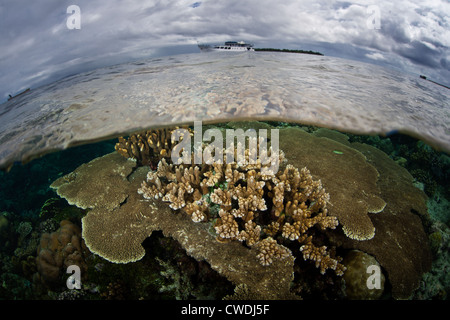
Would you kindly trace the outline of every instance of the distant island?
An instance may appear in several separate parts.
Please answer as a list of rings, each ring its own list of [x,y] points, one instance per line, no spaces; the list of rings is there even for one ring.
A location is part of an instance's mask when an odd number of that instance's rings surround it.
[[[323,54],[319,52],[316,52],[309,50],[310,51],[291,49],[285,49],[267,48],[254,48],[255,51],[259,51],[274,52],[282,52],[295,53],[310,54],[315,55],[319,55],[323,56]]]

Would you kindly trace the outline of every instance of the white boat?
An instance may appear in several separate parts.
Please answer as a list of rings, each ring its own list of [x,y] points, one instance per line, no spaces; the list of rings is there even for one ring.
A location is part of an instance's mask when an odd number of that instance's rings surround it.
[[[235,52],[250,51],[254,51],[253,46],[254,45],[246,43],[243,41],[236,42],[234,41],[229,41],[224,43],[224,45],[206,45],[198,44],[198,48],[199,47],[201,51],[222,51]]]

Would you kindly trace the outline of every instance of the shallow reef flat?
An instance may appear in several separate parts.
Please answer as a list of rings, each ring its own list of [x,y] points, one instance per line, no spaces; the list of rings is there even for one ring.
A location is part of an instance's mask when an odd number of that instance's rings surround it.
[[[352,135],[324,128],[279,122],[234,121],[207,125],[204,130],[215,129],[225,135],[226,129],[276,129],[279,137],[279,154],[272,149],[266,154],[270,162],[209,164],[205,163],[174,164],[170,161],[173,148],[169,138],[174,128],[155,129],[100,143],[83,146],[48,155],[23,166],[14,166],[9,173],[2,173],[3,182],[38,195],[34,207],[24,208],[19,199],[3,191],[1,201],[5,208],[0,218],[4,286],[1,292],[3,298],[32,299],[314,299],[445,299],[448,285],[444,270],[448,263],[449,217],[443,214],[447,208],[449,163],[448,156],[412,138],[401,135],[386,137]],[[76,264],[81,270],[82,290],[68,290],[66,268]],[[379,272],[375,288],[367,285],[368,267]],[[32,188],[33,176],[26,173],[37,172],[46,177]],[[279,160],[279,169],[271,175],[266,170],[275,159]],[[249,146],[245,154],[248,161],[254,151]],[[186,127],[187,132],[194,134],[193,127]]]
[[[387,135],[397,132],[418,138],[443,151],[450,152],[448,121],[449,90],[428,81],[389,69],[359,62],[323,56],[303,55],[275,52],[247,52],[235,55],[209,53],[172,56],[116,65],[74,75],[48,85],[35,89],[0,106],[0,168],[8,168],[16,161],[25,162],[49,152],[83,144],[143,131],[149,128],[167,127],[199,121],[213,123],[240,120],[286,121],[320,126],[357,134],[374,134]]]

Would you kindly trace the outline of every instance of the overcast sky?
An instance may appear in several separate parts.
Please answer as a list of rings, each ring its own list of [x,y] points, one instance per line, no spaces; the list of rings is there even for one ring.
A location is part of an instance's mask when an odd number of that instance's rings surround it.
[[[0,0],[0,102],[4,102],[9,94],[14,94],[28,87],[34,88],[69,75],[108,65],[150,57],[182,53],[198,52],[197,43],[219,43],[230,40],[244,40],[252,43],[257,47],[275,47],[319,51],[329,56],[335,56],[391,66],[417,75],[424,74],[436,81],[450,85],[450,2],[446,0],[411,0],[351,1],[321,0],[317,1],[285,0],[168,0],[164,1],[122,0],[38,0],[34,1],[12,0]],[[66,9],[75,4],[80,10],[79,19],[76,11]]]

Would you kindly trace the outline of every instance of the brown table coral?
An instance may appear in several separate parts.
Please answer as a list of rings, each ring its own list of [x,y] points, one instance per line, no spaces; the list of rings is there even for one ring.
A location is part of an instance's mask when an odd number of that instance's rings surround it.
[[[304,260],[313,260],[323,274],[328,269],[334,269],[339,276],[345,268],[339,264],[339,258],[330,257],[325,246],[316,247],[309,231],[316,226],[323,230],[330,228],[334,229],[338,224],[336,217],[327,215],[327,204],[329,197],[319,180],[313,180],[309,170],[305,168],[299,170],[291,165],[284,165],[284,152],[267,152],[267,161],[256,155],[258,148],[245,150],[245,160],[226,162],[226,154],[222,163],[194,165],[169,165],[165,160],[161,160],[156,171],[150,171],[138,191],[147,199],[161,199],[173,209],[183,211],[190,215],[194,222],[210,222],[217,219],[214,226],[219,243],[237,240],[256,250],[261,264],[268,265],[276,258],[281,259],[291,255],[290,250],[284,246],[282,242],[299,241]],[[269,165],[275,161],[284,167],[269,175]],[[214,205],[219,206],[218,215],[214,209]],[[250,159],[254,159],[256,163],[251,163]],[[253,143],[258,145],[255,137]]]
[[[206,224],[194,223],[188,215],[180,214],[174,214],[171,208],[160,200],[143,200],[137,190],[146,177],[148,169],[142,168],[136,170],[126,179],[117,179],[113,176],[111,181],[119,184],[122,193],[127,193],[126,201],[116,201],[116,195],[108,187],[108,179],[112,177],[104,171],[99,170],[96,174],[83,174],[78,171],[93,170],[94,164],[99,169],[107,165],[119,178],[130,173],[127,167],[136,165],[134,161],[128,160],[115,152],[95,160],[90,164],[81,166],[74,171],[75,180],[62,177],[51,186],[58,190],[59,195],[69,199],[74,203],[83,203],[88,207],[94,207],[83,219],[83,236],[90,250],[111,261],[118,262],[129,262],[139,260],[145,253],[141,243],[155,230],[163,230],[164,234],[178,240],[188,254],[198,260],[206,260],[214,270],[225,276],[235,284],[247,284],[251,289],[251,294],[260,298],[271,299],[291,299],[296,297],[289,292],[290,284],[293,278],[293,257],[288,257],[282,260],[276,260],[269,266],[263,266],[257,262],[256,252],[244,247],[238,242],[229,243],[225,246],[216,240],[214,236],[210,233]],[[115,205],[114,209],[109,205],[94,206],[99,203],[85,192],[70,192],[70,184],[83,184],[86,190],[91,190],[100,180],[104,182],[104,187],[95,191],[101,193],[99,197],[106,200],[110,199]]]
[[[413,185],[413,178],[406,170],[398,165],[383,152],[366,144],[347,142],[346,136],[326,129],[320,129],[316,136],[295,128],[280,130],[280,145],[290,163],[304,165],[311,169],[315,176],[319,177],[330,196],[329,211],[331,215],[336,215],[344,229],[346,225],[356,231],[363,230],[373,230],[373,235],[369,240],[361,241],[350,238],[339,232],[327,232],[331,240],[338,246],[351,249],[359,249],[374,256],[386,271],[391,285],[394,298],[403,299],[408,298],[417,287],[423,273],[430,269],[431,265],[430,251],[422,222],[428,215],[425,201],[427,196]],[[381,213],[370,213],[369,199],[382,199],[387,203]]]
[[[92,251],[114,262],[138,261],[145,253],[141,243],[155,230],[161,230],[181,243],[189,255],[198,260],[207,260],[212,268],[225,276],[240,288],[244,286],[251,297],[284,299],[296,297],[288,290],[293,277],[293,257],[279,252],[280,259],[265,257],[263,253],[276,247],[271,235],[294,241],[300,240],[303,257],[316,261],[317,267],[324,271],[334,259],[327,255],[326,248],[314,246],[306,234],[305,219],[314,219],[317,215],[311,215],[311,206],[315,201],[306,202],[304,208],[301,199],[293,206],[294,198],[289,201],[279,200],[277,195],[285,194],[281,185],[266,183],[262,194],[257,183],[245,171],[234,171],[232,179],[243,179],[247,182],[233,185],[244,196],[250,187],[267,201],[269,192],[272,202],[258,203],[245,196],[240,200],[227,194],[219,173],[224,177],[229,173],[226,167],[200,168],[191,167],[181,170],[163,163],[160,170],[147,175],[148,168],[136,168],[136,161],[127,160],[115,152],[81,166],[72,173],[55,181],[52,186],[60,196],[79,206],[92,209],[83,219],[83,236]],[[326,209],[318,212],[329,218],[338,217],[340,228],[326,232],[333,244],[350,249],[358,249],[373,255],[386,270],[394,298],[405,298],[414,290],[421,276],[429,267],[426,239],[420,219],[413,211],[426,215],[426,210],[420,190],[413,188],[410,178],[404,173],[398,174],[387,156],[378,154],[367,146],[347,143],[341,135],[338,142],[328,138],[311,135],[297,128],[280,129],[280,146],[292,168],[309,168],[312,181],[320,181],[329,196]],[[263,227],[257,223],[265,206],[269,206],[274,221]],[[208,224],[192,222],[210,219],[210,215],[217,220],[215,227],[216,234],[208,229]],[[206,211],[205,198],[207,193],[210,202],[219,207],[216,214]],[[238,241],[223,243],[216,241],[217,234],[220,241],[243,240],[249,247],[254,246],[260,250],[250,250]],[[301,224],[295,216],[300,212],[306,213]],[[93,191],[98,192],[98,200],[92,197]],[[211,184],[200,185],[205,180],[211,180]],[[182,209],[189,214],[173,213]],[[261,233],[269,236],[261,241]],[[148,199],[137,193],[138,188]],[[310,221],[319,227],[319,221]],[[326,266],[321,266],[322,259]]]
[[[324,187],[331,196],[328,208],[330,214],[336,216],[346,235],[354,240],[364,240],[371,239],[375,234],[375,229],[367,213],[382,211],[386,203],[380,196],[380,191],[377,185],[378,173],[376,169],[366,161],[365,156],[356,150],[326,138],[318,138],[297,128],[280,129],[280,147],[285,153],[287,160],[295,166],[300,165],[305,166],[324,183]]]

